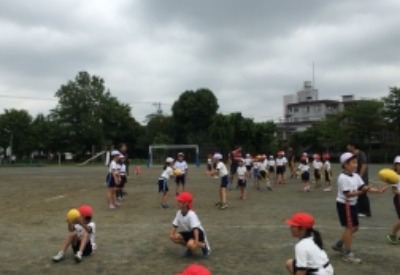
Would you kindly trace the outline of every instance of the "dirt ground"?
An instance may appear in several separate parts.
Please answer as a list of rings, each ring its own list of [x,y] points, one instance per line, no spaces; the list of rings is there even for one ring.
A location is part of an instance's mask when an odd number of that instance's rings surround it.
[[[0,167],[0,274],[175,274],[191,263],[205,264],[214,274],[286,274],[284,263],[287,258],[293,257],[295,240],[283,220],[296,211],[301,210],[311,212],[317,219],[316,227],[322,234],[326,250],[337,274],[400,274],[400,246],[387,244],[385,238],[396,218],[392,202],[392,195],[390,191],[382,195],[370,194],[373,217],[361,219],[361,228],[354,240],[353,250],[364,262],[360,265],[353,265],[342,261],[340,256],[330,249],[331,244],[337,239],[341,232],[335,209],[336,181],[332,192],[324,192],[320,189],[314,189],[309,193],[303,193],[299,180],[288,180],[287,188],[276,188],[271,192],[264,189],[258,192],[249,185],[247,201],[239,200],[239,193],[236,189],[228,192],[228,210],[217,210],[214,205],[218,197],[219,180],[205,176],[205,167],[190,168],[187,187],[195,196],[194,206],[206,231],[212,249],[210,257],[205,259],[199,255],[189,258],[181,257],[185,249],[170,242],[168,236],[171,222],[178,207],[171,196],[169,200],[171,208],[164,210],[160,208],[156,182],[161,171],[160,167],[148,168],[142,167],[142,175],[130,177],[126,190],[128,194],[121,207],[115,210],[108,210],[105,203],[106,189],[104,185],[106,167],[52,167]],[[70,208],[86,203],[94,206],[94,219],[97,225],[96,241],[98,249],[94,255],[87,257],[78,265],[74,261],[72,251],[68,251],[65,260],[59,263],[53,263],[51,258],[60,248],[67,233],[65,215]],[[373,180],[382,166],[370,165],[370,176]],[[335,179],[340,169],[335,165]],[[174,192],[174,185],[170,179],[169,186]]]

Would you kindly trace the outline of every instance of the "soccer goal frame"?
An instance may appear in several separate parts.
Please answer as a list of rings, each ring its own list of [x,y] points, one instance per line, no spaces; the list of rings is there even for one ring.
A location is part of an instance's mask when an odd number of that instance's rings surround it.
[[[148,163],[148,167],[151,167],[153,163],[153,149],[194,149],[195,151],[195,158],[196,166],[198,167],[200,166],[199,147],[200,146],[193,144],[189,144],[191,145],[150,145],[149,148]]]

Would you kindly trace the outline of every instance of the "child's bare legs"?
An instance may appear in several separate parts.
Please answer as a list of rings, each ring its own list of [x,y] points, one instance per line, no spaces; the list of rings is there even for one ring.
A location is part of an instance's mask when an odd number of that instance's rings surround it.
[[[275,181],[274,186],[278,186],[276,185],[281,184],[282,178],[281,180],[282,176],[281,174],[276,174],[275,179]]]
[[[107,201],[110,208],[115,208],[115,195],[116,191],[114,187],[110,187],[109,189],[108,187],[107,197]]]
[[[170,236],[170,240],[174,243],[184,246],[188,249],[193,252],[200,249],[204,247],[205,244],[202,242],[195,242],[194,239],[190,239],[186,244],[181,234],[177,233],[175,233],[171,238]]]
[[[285,264],[286,269],[288,270],[290,274],[294,274],[293,265],[293,259],[288,259]]]
[[[222,187],[221,187],[219,191],[220,199],[220,200],[222,204],[226,204],[226,188]]]
[[[170,240],[175,243],[178,244],[183,245],[181,246],[186,246],[186,244],[181,234],[177,233],[174,234],[174,235],[170,237]]]
[[[240,193],[241,191],[240,199],[242,199],[242,200],[246,199],[246,188],[244,186],[240,186]]]
[[[162,196],[161,201],[162,206],[166,208],[167,207],[168,207],[167,205],[168,191],[164,192],[163,192]]]
[[[358,227],[346,227],[343,232],[341,238],[342,242],[343,241],[345,252],[349,251],[351,250],[352,242],[352,237],[354,233],[358,231]]]
[[[397,234],[400,229],[400,219],[393,225],[392,230],[392,235],[397,236]]]
[[[65,253],[70,246],[76,241],[77,241],[77,234],[74,230],[74,232],[69,232],[69,233],[66,239],[65,240],[61,251]]]

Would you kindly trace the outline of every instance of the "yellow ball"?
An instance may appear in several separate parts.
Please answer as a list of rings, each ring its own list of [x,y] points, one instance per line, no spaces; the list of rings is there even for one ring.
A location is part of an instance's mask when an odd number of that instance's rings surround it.
[[[381,169],[379,172],[379,176],[380,180],[386,183],[391,184],[395,184],[399,183],[399,176],[394,170],[385,168],[387,169]]]
[[[182,170],[178,169],[174,169],[173,172],[173,173],[175,176],[179,176],[183,174]]]
[[[69,224],[74,224],[78,219],[81,216],[79,210],[74,208],[72,209],[70,209],[67,214],[66,219]]]

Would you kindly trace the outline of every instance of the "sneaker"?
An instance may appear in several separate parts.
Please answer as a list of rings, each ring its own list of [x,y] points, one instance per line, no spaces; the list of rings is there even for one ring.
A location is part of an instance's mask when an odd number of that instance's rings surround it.
[[[399,240],[396,235],[395,235],[390,234],[386,235],[386,238],[389,243],[394,244],[399,244]]]
[[[114,205],[110,204],[108,208],[111,209],[115,209],[117,207]]]
[[[188,249],[184,252],[183,257],[189,257],[193,255],[192,251],[189,249]]]
[[[222,202],[218,202],[214,204],[216,205],[214,206],[216,206],[220,207],[222,204]]]
[[[74,257],[76,262],[78,263],[82,261],[82,252],[78,251],[75,256],[76,257]]]
[[[267,186],[267,189],[270,191],[272,191],[272,188],[269,186]]]
[[[210,254],[210,250],[207,244],[206,243],[202,249],[203,257],[208,257]]]
[[[52,258],[54,262],[59,262],[63,260],[64,258],[64,253],[63,251],[59,251],[55,256],[52,257],[54,258]]]
[[[327,189],[326,187],[323,191],[327,192],[331,191],[331,188],[329,186]]]
[[[166,204],[161,204],[161,208],[164,209],[166,209],[170,207]]]
[[[365,217],[368,216],[362,213],[358,213],[358,217],[363,218],[361,217]]]
[[[228,208],[228,205],[226,204],[222,204],[219,208],[220,210],[224,210]]]
[[[340,247],[335,244],[330,247],[335,251],[341,253],[343,253],[343,247]]]
[[[343,255],[343,260],[346,262],[355,263],[353,264],[358,264],[362,263],[362,260],[360,258],[356,258],[353,252],[348,253],[347,255]]]

